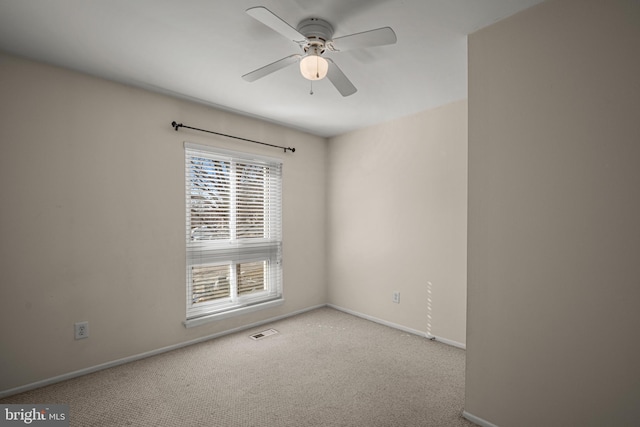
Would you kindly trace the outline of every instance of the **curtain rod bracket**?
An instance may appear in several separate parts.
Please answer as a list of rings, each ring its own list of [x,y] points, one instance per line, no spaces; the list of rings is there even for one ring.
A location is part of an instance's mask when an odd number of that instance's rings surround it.
[[[279,146],[249,139],[239,137],[202,129],[197,128],[184,125],[175,121],[174,120],[171,124],[175,131],[178,131],[178,127],[182,127],[199,131],[213,134],[221,136],[240,140],[259,144],[276,148],[280,148],[284,150],[285,154],[288,150],[293,153],[295,152],[295,148]]]

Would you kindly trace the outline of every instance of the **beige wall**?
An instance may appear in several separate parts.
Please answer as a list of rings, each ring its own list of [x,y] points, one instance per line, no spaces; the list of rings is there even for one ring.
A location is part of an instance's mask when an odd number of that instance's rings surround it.
[[[329,303],[387,322],[440,337],[460,345],[465,344],[466,298],[467,101],[459,101],[448,105],[383,124],[333,138],[329,141],[328,164],[328,191],[329,195],[328,226]],[[400,304],[392,303],[393,291],[401,292]]]
[[[469,36],[469,179],[468,300],[466,412],[499,426],[637,426],[640,403],[640,308],[640,3],[635,0],[551,0]]]
[[[0,392],[96,365],[173,345],[326,303],[325,262],[326,140],[290,129],[59,69],[0,55],[0,337]],[[184,140],[284,159],[284,304],[278,307],[189,329],[180,323],[185,319],[185,270],[184,153],[182,144]],[[187,130],[173,131],[171,121],[295,148],[295,154]],[[89,320],[90,338],[78,341],[73,340],[73,322]]]

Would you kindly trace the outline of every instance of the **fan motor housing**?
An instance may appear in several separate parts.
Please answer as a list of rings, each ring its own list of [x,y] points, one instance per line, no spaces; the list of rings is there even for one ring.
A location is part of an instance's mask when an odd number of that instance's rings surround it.
[[[310,44],[316,41],[321,41],[323,46],[327,42],[332,40],[334,29],[328,22],[318,18],[309,18],[300,22],[297,29],[298,32],[305,36]]]

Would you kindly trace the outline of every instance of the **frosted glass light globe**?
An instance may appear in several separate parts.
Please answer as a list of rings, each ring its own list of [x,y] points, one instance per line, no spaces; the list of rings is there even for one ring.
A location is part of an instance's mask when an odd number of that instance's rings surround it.
[[[315,54],[309,54],[301,59],[300,64],[300,71],[303,76],[304,77],[309,80],[320,80],[324,78],[327,74],[328,70],[328,61],[325,59]]]

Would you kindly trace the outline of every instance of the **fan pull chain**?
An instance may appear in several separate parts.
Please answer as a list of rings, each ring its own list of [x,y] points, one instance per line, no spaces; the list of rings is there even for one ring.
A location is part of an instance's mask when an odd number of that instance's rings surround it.
[[[314,94],[313,89],[313,81],[310,81],[310,95],[313,95]]]

